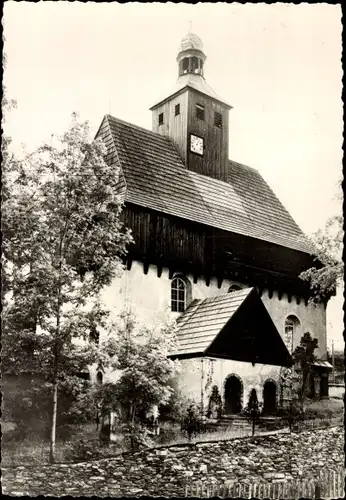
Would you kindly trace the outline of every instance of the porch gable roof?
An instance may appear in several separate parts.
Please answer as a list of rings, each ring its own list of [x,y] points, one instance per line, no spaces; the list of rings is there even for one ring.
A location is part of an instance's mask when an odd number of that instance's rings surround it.
[[[190,358],[204,356],[242,361],[280,366],[291,366],[292,358],[260,297],[254,288],[248,288],[203,300],[194,300],[178,320],[177,349],[169,354],[171,358]]]

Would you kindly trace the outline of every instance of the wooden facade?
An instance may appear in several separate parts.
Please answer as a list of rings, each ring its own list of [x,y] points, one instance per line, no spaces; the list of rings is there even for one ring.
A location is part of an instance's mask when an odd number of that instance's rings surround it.
[[[204,152],[203,156],[192,153],[188,147],[187,165],[188,169],[207,176],[227,182],[228,180],[228,164],[229,108],[221,103],[202,94],[189,89],[188,112],[188,123],[187,140],[189,141],[189,134],[196,134],[204,139]],[[202,105],[204,108],[204,120],[198,119],[196,111],[196,105]],[[218,127],[214,125],[215,112],[219,113],[222,118],[222,126]]]
[[[146,265],[153,264],[157,266],[159,271],[164,267],[168,267],[172,273],[181,272],[192,274],[196,280],[202,275],[208,283],[212,278],[216,278],[220,287],[222,280],[226,278],[244,282],[256,287],[261,292],[264,288],[294,295],[306,300],[309,296],[309,289],[306,283],[298,278],[299,274],[313,264],[311,256],[251,238],[219,230],[143,208],[127,203],[122,214],[124,224],[132,230],[135,242],[130,246],[127,259],[129,264],[133,260],[143,261]]]
[[[183,92],[179,92],[170,99],[168,99],[152,110],[152,123],[153,131],[171,138],[176,146],[182,160],[188,169],[203,175],[228,182],[229,170],[228,164],[229,106],[198,91],[187,87]],[[190,134],[194,134],[204,139],[204,150],[203,155],[198,155],[190,151]],[[196,111],[197,104],[204,108],[204,120],[198,118]],[[215,113],[219,113],[221,120],[221,126],[214,125]],[[163,123],[159,124],[159,117],[163,113]],[[179,104],[179,114],[174,113]]]
[[[186,90],[185,92],[179,93],[170,100],[166,101],[152,111],[152,130],[160,134],[171,138],[175,144],[181,158],[185,164],[187,157],[187,143],[186,138],[188,126],[188,93]],[[162,125],[159,125],[159,115],[163,112],[163,121]],[[179,106],[179,114],[176,114],[176,106]]]

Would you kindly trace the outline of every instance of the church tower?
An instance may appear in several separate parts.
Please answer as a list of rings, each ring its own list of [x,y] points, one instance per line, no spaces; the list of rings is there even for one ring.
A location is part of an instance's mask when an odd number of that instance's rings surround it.
[[[151,108],[152,114],[152,131],[170,137],[175,144],[184,163],[189,170],[224,181],[228,181],[229,112],[231,108],[207,83],[204,77],[204,64],[207,56],[204,54],[202,42],[198,36],[190,32],[182,39],[177,59],[178,67],[178,79],[175,89],[165,98]]]

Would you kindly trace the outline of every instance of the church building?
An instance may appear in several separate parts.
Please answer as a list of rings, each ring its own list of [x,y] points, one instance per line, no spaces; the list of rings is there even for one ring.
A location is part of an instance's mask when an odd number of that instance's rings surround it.
[[[275,412],[281,397],[280,372],[291,365],[291,354],[305,331],[318,339],[317,357],[310,392],[312,397],[328,397],[328,371],[326,337],[326,303],[311,304],[308,284],[299,278],[301,272],[315,265],[313,250],[300,229],[257,170],[229,159],[229,116],[232,106],[208,85],[205,75],[206,56],[200,38],[189,32],[182,40],[177,57],[178,80],[174,89],[152,107],[152,132],[106,114],[96,135],[102,137],[107,147],[107,161],[119,175],[119,194],[124,204],[122,215],[124,224],[133,230],[134,244],[130,245],[124,272],[105,293],[105,302],[115,313],[129,307],[141,324],[157,326],[171,316],[177,320],[178,331],[177,348],[169,355],[182,361],[183,370],[180,376],[180,384],[183,391],[206,409],[212,390],[218,389],[226,414],[238,414],[245,406],[253,388],[268,414]],[[104,374],[95,372],[93,376],[101,380]]]

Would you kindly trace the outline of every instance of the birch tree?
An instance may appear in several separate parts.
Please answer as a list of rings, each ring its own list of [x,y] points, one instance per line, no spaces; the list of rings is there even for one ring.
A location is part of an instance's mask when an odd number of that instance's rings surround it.
[[[89,124],[79,122],[77,115],[73,113],[71,126],[62,136],[54,138],[50,144],[44,144],[22,160],[7,162],[4,174],[6,187],[3,203],[3,259],[6,269],[7,294],[11,297],[7,300],[3,317],[4,329],[4,360],[9,368],[20,370],[25,361],[30,369],[37,369],[52,385],[52,412],[50,446],[50,462],[54,463],[57,412],[59,384],[70,375],[95,360],[97,349],[85,343],[76,343],[77,339],[86,341],[91,329],[106,327],[107,311],[101,306],[100,293],[123,269],[121,257],[125,255],[127,246],[131,241],[131,233],[120,223],[121,201],[117,195],[118,171],[116,167],[107,165],[104,159],[106,151],[101,140],[89,141]]]

